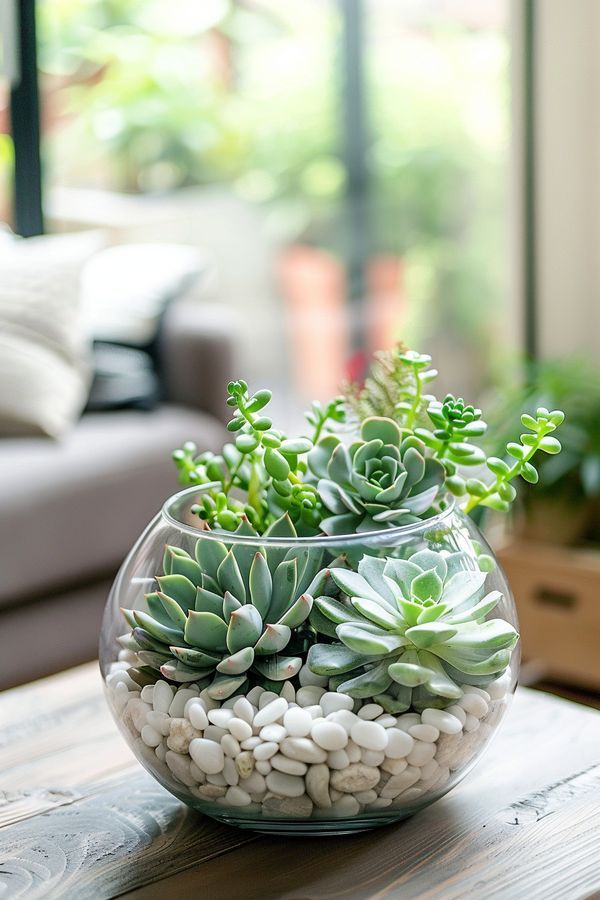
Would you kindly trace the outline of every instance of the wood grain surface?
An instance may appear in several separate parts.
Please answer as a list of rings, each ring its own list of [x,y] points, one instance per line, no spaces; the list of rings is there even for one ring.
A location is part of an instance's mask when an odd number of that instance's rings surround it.
[[[444,799],[401,824],[354,836],[298,839],[257,835],[223,826],[185,808],[140,768],[116,729],[105,704],[96,666],[86,666],[0,695],[0,900],[50,898],[97,900],[122,896],[137,900],[203,898],[210,900],[267,900],[271,898],[438,898],[500,898],[509,900],[589,897],[600,889],[600,712],[521,688],[498,736],[476,769]]]

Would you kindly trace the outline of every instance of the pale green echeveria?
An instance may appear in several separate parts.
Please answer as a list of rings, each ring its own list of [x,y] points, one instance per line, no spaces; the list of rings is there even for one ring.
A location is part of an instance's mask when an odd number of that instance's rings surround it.
[[[287,550],[283,548],[256,549],[261,540],[247,521],[242,521],[235,534],[256,538],[257,542],[228,544],[208,536],[197,540],[194,557],[178,547],[167,546],[163,563],[164,575],[156,579],[158,588],[145,596],[146,610],[122,610],[133,631],[120,639],[122,646],[135,652],[139,662],[138,679],[150,681],[162,676],[176,683],[197,682],[206,686],[210,697],[220,700],[247,690],[251,683],[273,686],[296,675],[302,664],[302,657],[288,654],[299,628],[307,620],[313,604],[313,593],[322,591],[325,574],[319,574],[323,553],[315,548]],[[270,527],[263,537],[294,538],[296,533],[289,518],[284,516]]]
[[[309,650],[308,663],[313,673],[330,676],[330,686],[355,698],[372,698],[391,713],[450,705],[461,697],[463,684],[485,685],[505,672],[518,639],[516,630],[502,618],[485,619],[503,597],[496,589],[485,594],[486,573],[468,568],[472,563],[464,553],[447,554],[423,549],[406,559],[363,557],[356,571],[334,568],[329,572],[338,590],[338,597],[322,596],[316,598],[311,622],[318,631],[334,639],[334,643],[317,643]]]
[[[336,535],[368,532],[416,522],[427,516],[438,497],[445,475],[443,467],[439,461],[425,456],[425,444],[413,435],[403,437],[401,430],[393,420],[383,417],[371,417],[362,422],[360,439],[346,447],[335,434],[322,438],[308,455],[308,465],[318,480],[317,490],[323,505],[332,514],[322,519],[321,528],[325,534]]]

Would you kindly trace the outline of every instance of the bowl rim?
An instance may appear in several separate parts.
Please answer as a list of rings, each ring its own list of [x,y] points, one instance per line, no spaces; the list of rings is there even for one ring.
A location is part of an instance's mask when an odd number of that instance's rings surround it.
[[[451,494],[447,494],[442,498],[447,507],[439,513],[415,523],[374,531],[353,533],[342,535],[324,535],[289,537],[280,537],[244,535],[226,531],[197,528],[182,521],[173,511],[174,506],[199,493],[219,486],[219,482],[211,482],[201,485],[193,485],[174,494],[166,500],[161,509],[160,514],[165,521],[180,531],[196,538],[234,545],[243,545],[273,547],[334,547],[370,544],[369,545],[391,546],[401,543],[419,533],[436,527],[448,520],[457,510],[454,498]]]

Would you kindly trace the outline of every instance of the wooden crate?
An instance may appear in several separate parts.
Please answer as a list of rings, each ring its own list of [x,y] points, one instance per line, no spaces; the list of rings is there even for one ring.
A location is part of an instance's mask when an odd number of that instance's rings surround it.
[[[505,546],[497,555],[507,574],[517,605],[521,629],[523,657],[537,665],[545,677],[591,689],[600,689],[600,551],[590,550],[519,541]]]

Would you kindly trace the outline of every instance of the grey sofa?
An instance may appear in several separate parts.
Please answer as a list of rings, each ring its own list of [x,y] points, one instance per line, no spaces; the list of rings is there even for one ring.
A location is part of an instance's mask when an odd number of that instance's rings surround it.
[[[218,449],[225,439],[225,385],[232,376],[231,324],[223,307],[178,302],[171,305],[165,317],[158,351],[165,402],[152,412],[126,411],[86,414],[62,443],[39,438],[0,439],[0,690],[96,657],[101,613],[112,578],[134,540],[165,499],[178,488],[170,452],[188,438],[203,448]]]

